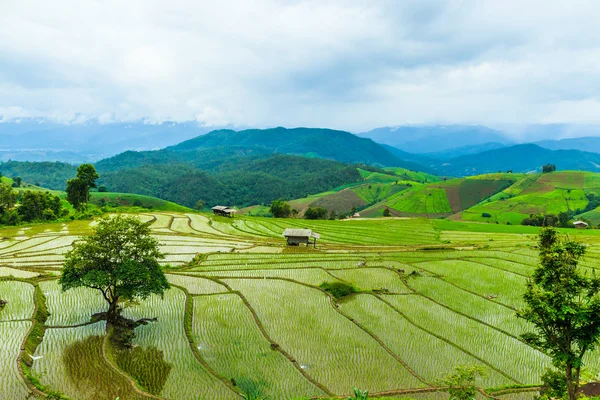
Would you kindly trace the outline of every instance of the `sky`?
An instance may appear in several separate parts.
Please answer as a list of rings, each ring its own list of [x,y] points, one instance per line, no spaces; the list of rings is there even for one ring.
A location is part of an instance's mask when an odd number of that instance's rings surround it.
[[[397,0],[63,0],[1,0],[0,5],[0,120],[39,117],[70,123],[93,119],[104,123],[135,120],[160,121],[197,121],[204,126],[313,126],[362,131],[381,126],[460,123],[499,126],[559,123],[600,124],[600,9],[596,0]]]

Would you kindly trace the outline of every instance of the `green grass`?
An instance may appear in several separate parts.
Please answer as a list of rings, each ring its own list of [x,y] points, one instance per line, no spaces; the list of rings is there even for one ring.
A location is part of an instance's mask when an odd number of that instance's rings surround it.
[[[346,394],[353,385],[370,391],[391,389],[399,384],[405,387],[420,387],[424,385],[410,374],[405,368],[386,352],[367,334],[357,329],[353,323],[334,311],[327,296],[319,291],[283,281],[267,282],[260,280],[226,280],[234,289],[242,291],[255,309],[267,332],[275,342],[287,351],[295,355],[296,360],[318,381],[336,393]],[[326,319],[327,325],[322,324]]]
[[[13,281],[0,281],[0,299],[8,302],[0,312],[0,322],[28,319],[32,317],[34,309],[33,295],[34,293],[34,286],[28,283]]]
[[[97,205],[101,205],[101,200],[103,199],[108,203],[110,208],[110,203],[113,202],[119,206],[130,207],[135,206],[137,200],[141,204],[140,207],[152,209],[154,211],[187,212],[191,211],[191,209],[172,202],[160,199],[154,197],[135,194],[104,192],[91,192],[91,203]]]
[[[225,385],[207,371],[196,359],[184,332],[185,293],[175,287],[165,293],[164,299],[154,296],[138,305],[132,307],[125,310],[125,316],[136,319],[141,318],[158,318],[159,323],[151,323],[137,328],[134,344],[147,348],[154,347],[163,352],[165,359],[172,367],[160,396],[169,398],[186,399],[197,399],[199,393],[206,399],[215,398],[227,400],[238,398],[233,391],[229,390]]]
[[[32,322],[20,321],[22,322],[8,322],[0,323],[0,358],[0,371],[3,371],[0,375],[0,395],[4,398],[27,398],[29,391],[24,381],[19,374],[16,361],[20,350],[21,343],[30,327]]]
[[[427,173],[416,171],[412,171],[404,168],[394,167],[389,167],[384,169],[393,172],[394,174],[403,179],[421,183],[426,183],[437,182],[443,180],[438,176],[432,175]]]
[[[324,395],[324,393],[305,379],[281,353],[271,348],[270,343],[259,330],[249,310],[236,294],[222,294],[224,295],[195,297],[194,302],[194,314],[193,327],[194,339],[203,357],[222,375],[233,378],[242,391],[256,391],[265,396],[273,396],[273,398],[286,398],[297,396]]]

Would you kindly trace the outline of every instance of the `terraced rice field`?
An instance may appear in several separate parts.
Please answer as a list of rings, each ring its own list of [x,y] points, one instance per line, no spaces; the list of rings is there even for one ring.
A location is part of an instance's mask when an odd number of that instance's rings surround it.
[[[89,288],[62,292],[57,280],[63,260],[73,241],[90,232],[90,223],[75,222],[76,226],[41,226],[30,229],[4,230],[0,244],[0,298],[9,302],[0,312],[0,398],[43,398],[42,391],[74,399],[237,399],[241,393],[255,392],[273,399],[306,399],[348,395],[353,385],[376,394],[443,399],[436,382],[458,364],[479,364],[487,370],[487,376],[478,383],[492,395],[495,387],[536,385],[550,358],[518,340],[529,327],[515,317],[527,278],[537,262],[534,229],[410,219],[335,221],[277,220],[246,217],[231,219],[195,214],[148,214],[141,217],[154,223],[154,233],[166,255],[163,262],[171,288],[163,298],[153,297],[125,308],[126,317],[158,319],[136,329],[135,350],[144,357],[125,359],[105,346],[105,324],[89,320],[91,315],[106,309],[102,297]],[[322,234],[316,248],[286,248],[281,233],[286,226],[311,228]],[[600,236],[591,231],[571,231],[572,235],[590,245],[583,266],[591,271],[600,268]],[[318,286],[325,282],[351,282],[360,292],[337,301]],[[587,359],[590,371],[600,370],[600,350]],[[519,398],[532,398],[534,392],[523,392]],[[49,315],[43,321],[38,318],[45,309]],[[517,398],[513,393],[499,398]]]

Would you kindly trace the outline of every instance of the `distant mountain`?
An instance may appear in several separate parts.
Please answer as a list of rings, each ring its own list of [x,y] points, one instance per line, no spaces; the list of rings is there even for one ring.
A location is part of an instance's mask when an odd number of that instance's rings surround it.
[[[467,146],[481,145],[492,142],[507,145],[514,144],[514,142],[508,138],[500,131],[483,126],[475,125],[436,125],[432,126],[409,126],[387,127],[379,128],[363,133],[358,136],[369,138],[378,143],[390,145],[407,152],[420,154],[440,152]]]
[[[404,151],[392,146],[384,144],[380,145],[387,150],[395,156],[403,160],[414,163],[418,164],[422,167],[426,166],[434,160],[428,156],[424,154],[415,154]]]
[[[89,121],[84,123],[62,124],[35,119],[24,119],[18,122],[0,122],[0,160],[41,161],[62,161],[76,163],[94,161],[120,153],[127,150],[150,150],[162,148],[205,133],[211,130],[193,122],[180,123],[166,122],[158,124],[150,124],[142,121],[122,123],[109,123],[103,124],[96,121]]]
[[[443,151],[430,153],[426,153],[420,156],[427,157],[429,160],[434,159],[440,159],[445,160],[454,158],[462,156],[480,153],[485,151],[494,150],[509,146],[501,143],[493,142],[481,144],[459,147]]]
[[[558,170],[580,170],[596,172],[600,171],[600,154],[575,150],[551,150],[543,148],[535,144],[522,144],[470,155],[461,156],[438,164],[435,168],[438,173],[455,176],[465,176],[511,170],[515,172],[524,172],[541,171],[542,165],[549,163],[556,165]]]
[[[423,168],[413,163],[403,161],[381,146],[370,139],[359,137],[348,132],[328,129],[308,128],[298,128],[288,129],[279,127],[271,129],[252,129],[240,131],[228,130],[217,130],[167,148],[166,151],[187,151],[227,146],[246,147],[244,148],[260,147],[272,150],[275,153],[287,154],[328,159],[349,163],[363,163],[371,165],[390,166],[395,166],[413,169]]]
[[[542,147],[553,150],[578,150],[597,153],[600,153],[600,137],[581,137],[579,138],[572,138],[557,140],[547,140],[539,141],[534,143]]]

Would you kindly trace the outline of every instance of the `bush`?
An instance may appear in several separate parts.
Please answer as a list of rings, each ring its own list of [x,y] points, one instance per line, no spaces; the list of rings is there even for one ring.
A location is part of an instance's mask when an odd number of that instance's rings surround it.
[[[341,298],[357,292],[357,289],[352,285],[347,283],[341,282],[335,282],[331,283],[325,282],[319,286],[324,290],[332,295],[336,300]]]
[[[492,215],[486,212],[485,212],[480,215],[485,218],[490,218],[491,216]]]
[[[306,211],[304,217],[306,219],[327,219],[329,214],[328,210],[326,208],[320,207],[315,207],[309,206],[309,207]]]

